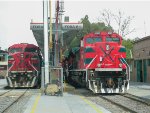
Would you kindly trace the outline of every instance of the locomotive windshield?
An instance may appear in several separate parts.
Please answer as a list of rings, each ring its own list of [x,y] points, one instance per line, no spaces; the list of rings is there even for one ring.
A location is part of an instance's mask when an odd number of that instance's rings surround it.
[[[5,61],[5,55],[0,54],[0,62],[3,61]]]
[[[24,52],[37,52],[37,49],[35,48],[25,48]]]
[[[92,44],[93,43],[98,42],[102,42],[102,38],[100,37],[93,37],[95,38],[92,37],[90,38],[86,38],[86,43]]]
[[[10,53],[21,52],[22,52],[22,48],[10,48],[9,51]]]
[[[120,39],[116,37],[115,38],[113,37],[106,37],[106,41],[109,42],[120,42]]]

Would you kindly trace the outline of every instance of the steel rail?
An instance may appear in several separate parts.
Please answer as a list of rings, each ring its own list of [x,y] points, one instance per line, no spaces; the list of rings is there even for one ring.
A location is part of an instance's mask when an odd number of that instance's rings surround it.
[[[0,96],[2,96],[10,92],[11,91],[12,91],[12,89],[7,91],[2,93],[1,92]]]
[[[149,106],[150,106],[150,99],[148,99],[141,97],[137,96],[127,93],[125,94],[120,95],[123,96],[132,100],[145,104]]]
[[[11,109],[11,105],[12,106],[17,102],[25,95],[28,90],[27,88],[19,97],[10,104],[3,110],[2,109],[1,113],[5,113],[10,107]]]
[[[133,113],[137,113],[137,112],[129,108],[117,103],[117,102],[112,101],[114,100],[108,99],[109,98],[102,96],[98,96],[101,98],[110,102],[115,105],[128,112]]]

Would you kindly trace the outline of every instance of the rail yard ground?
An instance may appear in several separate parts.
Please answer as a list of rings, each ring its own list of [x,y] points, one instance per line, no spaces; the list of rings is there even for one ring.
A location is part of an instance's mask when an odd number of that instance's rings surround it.
[[[7,85],[5,79],[1,79],[0,82],[0,113],[52,113],[85,113],[111,113],[109,112],[116,113],[122,113],[120,112],[128,113],[132,112],[145,113],[149,113],[150,109],[150,84],[144,83],[130,82],[130,87],[129,91],[125,94],[122,95],[118,94],[108,94],[110,95],[102,94],[94,94],[89,90],[85,89],[81,89],[69,90],[68,92],[64,92],[63,96],[57,96],[59,95],[54,96],[50,96],[44,95],[41,94],[39,89],[27,89],[29,90],[23,89],[5,89],[3,88]]]

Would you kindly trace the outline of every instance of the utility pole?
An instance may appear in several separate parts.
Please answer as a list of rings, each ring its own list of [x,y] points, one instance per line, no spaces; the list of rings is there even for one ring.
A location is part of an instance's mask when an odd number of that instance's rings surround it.
[[[61,38],[60,41],[61,41],[60,48],[60,62],[62,62],[62,58],[63,46],[64,46],[63,41],[63,36],[62,23],[62,16],[64,12],[64,1],[62,0],[60,2],[60,8],[59,12],[60,18],[59,17],[60,25],[60,30],[61,28],[60,37]]]
[[[49,44],[48,39],[48,2],[49,1],[45,0],[43,2],[43,15],[44,29],[44,58],[45,72],[45,84],[49,83],[49,46],[48,42]]]
[[[55,46],[54,44],[55,48],[55,52],[54,55],[55,53],[54,58],[54,66],[57,66],[59,62],[58,59],[59,50],[58,47],[58,26],[59,12],[59,0],[57,0],[55,5],[56,7],[55,6],[56,13],[55,11],[56,15],[55,13],[55,20],[56,18],[55,23],[56,32],[55,35]]]
[[[49,0],[49,14],[50,18],[49,25],[49,44],[50,52],[49,53],[52,53],[53,44],[52,37],[52,11],[51,0]],[[52,54],[50,55],[51,59],[50,57],[51,61],[50,59],[51,63],[50,65],[52,66],[53,64],[53,60],[52,62],[53,57]]]
[[[53,42],[52,41],[52,13],[51,9],[52,11],[51,4],[51,0],[49,0],[49,14],[50,18],[49,29],[50,29],[49,32],[50,45],[50,49],[52,49]]]
[[[56,11],[55,12],[55,26],[56,30],[55,35],[55,56],[54,54],[55,57],[54,58],[55,66],[58,66],[59,64],[60,59],[58,58],[61,58],[61,54],[60,56],[62,50],[60,50],[61,46],[63,46],[63,38],[62,23],[62,17],[64,10],[63,12],[64,8],[64,1],[62,0],[59,2],[59,0],[57,0],[55,6]],[[59,43],[59,38],[61,40]]]

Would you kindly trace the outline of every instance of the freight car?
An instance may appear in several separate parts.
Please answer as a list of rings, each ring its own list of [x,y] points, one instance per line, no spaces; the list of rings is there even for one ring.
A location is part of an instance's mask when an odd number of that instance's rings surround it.
[[[8,50],[8,71],[7,82],[9,87],[32,87],[39,86],[40,84],[41,72],[42,58],[41,53],[39,47],[36,46],[32,44],[22,43],[18,44],[15,44],[9,47]]]
[[[63,64],[66,70],[70,70],[66,72],[66,77],[69,82],[77,86],[86,87],[93,91],[95,93],[122,93],[126,92],[129,88],[130,72],[130,68],[126,61],[126,50],[124,46],[122,46],[122,37],[116,33],[106,32],[99,32],[95,33],[90,33],[85,36],[81,39],[80,47],[76,47],[71,49],[68,56],[65,59]]]
[[[8,53],[6,51],[0,50],[0,78],[5,78],[7,74],[7,69],[8,63],[7,58],[8,60]]]

